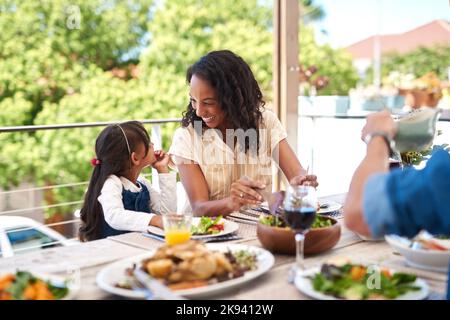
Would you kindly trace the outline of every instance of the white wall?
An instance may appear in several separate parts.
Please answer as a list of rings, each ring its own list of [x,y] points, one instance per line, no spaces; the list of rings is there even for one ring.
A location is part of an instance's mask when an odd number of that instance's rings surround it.
[[[366,146],[360,137],[362,128],[365,122],[365,119],[350,119],[320,118],[313,120],[310,118],[299,117],[299,144],[297,154],[303,166],[310,165],[310,171],[317,175],[319,183],[318,192],[320,196],[330,195],[347,191],[354,171],[365,155]],[[450,143],[450,122],[438,122],[437,128],[442,130],[443,134],[436,137],[434,143],[440,145],[444,143]]]

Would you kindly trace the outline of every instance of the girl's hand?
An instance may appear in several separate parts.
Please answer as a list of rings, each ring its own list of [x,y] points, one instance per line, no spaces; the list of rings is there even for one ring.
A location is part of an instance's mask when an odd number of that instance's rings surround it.
[[[169,173],[168,162],[169,164],[170,159],[169,155],[164,152],[163,150],[156,150],[158,151],[154,151],[155,158],[156,160],[152,165],[152,167],[158,171],[158,173]]]
[[[162,229],[163,229],[163,225],[162,216],[158,215],[155,215],[150,221],[149,225],[152,226],[158,227]]]

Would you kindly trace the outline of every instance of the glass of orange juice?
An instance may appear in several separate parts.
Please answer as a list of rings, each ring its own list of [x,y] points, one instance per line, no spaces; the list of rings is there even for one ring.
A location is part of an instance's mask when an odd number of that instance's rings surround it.
[[[165,237],[166,244],[173,245],[186,242],[190,239],[191,235],[192,215],[186,214],[171,213],[163,215],[163,221]]]

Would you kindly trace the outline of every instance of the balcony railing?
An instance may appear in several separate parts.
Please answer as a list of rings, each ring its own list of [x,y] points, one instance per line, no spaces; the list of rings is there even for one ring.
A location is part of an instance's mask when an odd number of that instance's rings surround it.
[[[36,248],[43,248],[61,244],[63,240],[53,239],[44,243],[36,244],[14,248],[11,245],[9,237],[13,234],[17,235],[26,233],[28,231],[37,230],[44,234],[48,227],[53,228],[66,225],[78,225],[80,221],[79,215],[74,214],[72,218],[68,220],[57,222],[28,225],[21,225],[4,230],[7,226],[0,226],[0,257],[6,257],[13,254],[16,254]],[[61,130],[81,128],[103,127],[112,124],[123,122],[124,121],[115,121],[111,122],[99,122],[45,125],[21,126],[0,127],[0,134],[4,133],[19,132],[34,132],[44,130]],[[0,208],[0,217],[5,216],[22,216],[43,215],[44,210],[61,207],[73,207],[73,212],[76,213],[84,201],[81,199],[77,201],[64,202],[47,205],[29,205],[25,208]],[[18,194],[23,193],[33,196],[38,193],[42,193],[49,190],[64,188],[87,187],[89,181],[82,181],[56,185],[33,187],[35,186],[20,189],[4,191],[0,191],[0,200],[9,198]],[[170,118],[157,120],[151,119],[140,121],[145,124],[151,125],[151,139],[157,149],[162,147],[161,125],[169,123],[178,123],[182,120],[178,118]],[[77,240],[76,236],[64,240],[66,244]],[[153,179],[152,184],[158,188],[158,179]],[[152,169],[152,175],[157,173]],[[8,200],[6,200],[7,206],[8,207]],[[46,236],[52,237],[47,233]],[[4,235],[1,234],[3,229]],[[145,175],[150,177],[150,174]]]
[[[365,148],[361,142],[359,136],[366,114],[335,115],[331,114],[299,114],[299,146],[297,146],[297,153],[302,162],[308,162],[312,171],[319,176],[319,181],[322,186],[323,195],[334,193],[345,192],[352,173],[357,164],[363,156]],[[119,122],[93,122],[91,123],[81,123],[49,125],[5,127],[0,127],[0,134],[10,132],[30,132],[42,130],[62,130],[80,128],[102,127]],[[47,205],[33,205],[23,208],[0,208],[0,217],[8,215],[21,216],[42,214],[45,209],[72,206],[74,213],[80,208],[83,200],[66,202]],[[83,181],[56,185],[24,188],[16,190],[0,191],[0,200],[21,193],[27,193],[31,195],[53,189],[66,188],[87,187],[89,181]],[[143,123],[151,125],[151,138],[156,148],[160,148],[162,144],[161,125],[169,123],[179,123],[182,119],[174,118],[175,119],[142,120]],[[44,227],[54,227],[71,224],[77,226],[81,219],[75,215],[71,219],[64,221],[47,223]],[[450,134],[450,114],[444,112],[439,121],[443,125],[446,134]],[[8,233],[38,229],[36,226],[22,226],[7,231]],[[12,253],[12,248],[5,247],[4,243],[0,242],[0,257]],[[33,247],[53,246],[61,241],[54,241]],[[16,254],[32,248],[30,247],[13,250]],[[153,179],[152,183],[157,186],[157,179]],[[341,189],[332,188],[333,183]],[[76,236],[67,240],[76,241]],[[450,137],[446,136],[446,141],[450,141]],[[3,239],[0,233],[0,241]]]

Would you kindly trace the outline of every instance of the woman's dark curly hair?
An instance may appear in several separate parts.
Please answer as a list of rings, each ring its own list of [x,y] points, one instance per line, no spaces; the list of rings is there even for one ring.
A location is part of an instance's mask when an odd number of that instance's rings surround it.
[[[262,120],[262,109],[265,104],[262,93],[256,80],[248,64],[239,56],[228,50],[223,50],[219,51],[213,51],[202,57],[187,70],[186,78],[188,85],[193,75],[197,76],[203,80],[208,82],[216,91],[218,99],[218,103],[224,112],[226,118],[232,125],[234,129],[242,129],[245,131],[249,129],[255,129],[257,134],[257,143],[256,150],[259,150],[259,126]],[[202,121],[202,127],[206,126],[202,119],[198,117],[191,103],[189,103],[185,112],[183,112],[182,126],[186,127],[190,125],[194,125],[194,121]],[[244,148],[246,153],[251,146],[252,142],[246,139]]]

